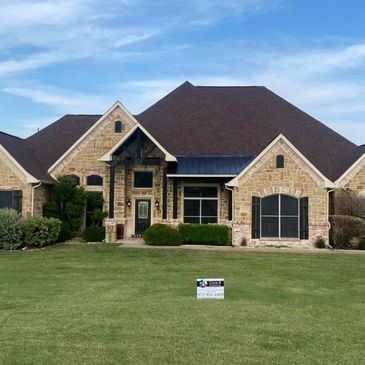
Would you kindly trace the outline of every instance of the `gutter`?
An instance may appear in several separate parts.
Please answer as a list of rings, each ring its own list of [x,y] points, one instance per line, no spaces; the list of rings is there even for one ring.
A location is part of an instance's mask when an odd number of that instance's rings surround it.
[[[231,215],[232,213],[232,218],[230,224],[231,229],[233,230],[234,213],[235,212],[234,205],[234,188],[231,188],[226,185],[228,184],[224,184],[226,190],[231,191],[232,195],[232,210]],[[233,247],[233,234],[231,234],[231,244]]]
[[[329,194],[334,191],[335,191],[335,188],[333,188],[328,190],[327,191],[327,217],[328,229],[330,232],[331,228],[331,224],[329,220],[329,208],[330,210],[329,203]],[[328,243],[326,243],[327,248],[333,249],[333,247]]]
[[[36,185],[32,186],[31,201],[31,217],[35,216],[34,215],[34,193],[35,189],[41,186],[42,184],[42,182],[40,182]]]

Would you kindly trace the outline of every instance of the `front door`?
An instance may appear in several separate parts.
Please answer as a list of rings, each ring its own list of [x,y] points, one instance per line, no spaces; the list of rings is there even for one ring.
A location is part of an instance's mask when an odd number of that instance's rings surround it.
[[[144,232],[151,224],[151,200],[141,199],[139,199],[135,201],[135,235],[138,236],[142,236]]]

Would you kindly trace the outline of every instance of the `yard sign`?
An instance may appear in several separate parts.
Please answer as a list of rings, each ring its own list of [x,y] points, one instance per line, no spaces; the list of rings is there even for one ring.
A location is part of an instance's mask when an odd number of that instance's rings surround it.
[[[201,278],[196,280],[197,286],[197,299],[224,299],[224,279],[213,279]]]

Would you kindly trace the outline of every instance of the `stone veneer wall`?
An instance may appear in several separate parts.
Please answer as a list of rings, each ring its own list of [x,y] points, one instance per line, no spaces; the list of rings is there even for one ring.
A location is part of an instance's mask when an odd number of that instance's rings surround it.
[[[317,237],[321,236],[328,242],[328,213],[327,190],[323,187],[324,183],[299,156],[286,145],[284,141],[279,141],[267,154],[250,169],[246,175],[242,176],[239,182],[239,186],[235,188],[234,197],[234,219],[232,227],[233,241],[233,245],[240,246],[244,238],[248,246],[278,246],[301,247],[312,247]],[[298,198],[303,197],[309,197],[309,240],[257,239],[252,239],[251,235],[252,209],[252,196],[263,197],[278,193],[287,194]],[[281,169],[276,169],[276,156],[279,154],[284,155],[285,167]]]
[[[1,154],[0,157],[0,190],[22,190],[23,197],[22,198],[22,213],[23,217],[30,217],[31,213],[31,184],[25,184],[25,176],[13,166],[11,162],[5,155]]]
[[[42,216],[43,214],[43,205],[47,202],[51,201],[52,195],[52,186],[43,184],[42,185],[34,189],[34,216]]]
[[[348,175],[350,176],[345,177],[344,182],[342,186],[345,188],[348,188],[357,191],[361,193],[365,193],[365,160],[363,160],[360,166],[357,167],[353,172]]]

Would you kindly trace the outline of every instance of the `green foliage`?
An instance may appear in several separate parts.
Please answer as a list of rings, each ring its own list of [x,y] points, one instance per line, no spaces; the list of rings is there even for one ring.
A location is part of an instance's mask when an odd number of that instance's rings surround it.
[[[13,209],[4,208],[0,210],[0,248],[7,249],[17,249],[23,247],[23,222],[20,215],[17,211]]]
[[[88,242],[100,242],[104,240],[105,236],[105,227],[101,227],[96,225],[91,225],[91,226],[85,229],[82,234],[83,239]]]
[[[358,244],[357,248],[360,250],[365,250],[365,239],[363,240],[361,240]]]
[[[180,232],[176,229],[168,225],[164,224],[154,224],[148,228],[144,233],[143,237],[147,245],[166,246],[177,246],[183,243],[183,238]]]
[[[85,205],[87,195],[84,190],[84,189],[78,186],[75,180],[72,176],[64,176],[59,178],[57,182],[53,185],[53,190],[56,200],[53,202],[46,203],[43,207],[43,215],[46,217],[60,219],[63,223],[60,239],[61,241],[61,236],[70,238],[79,232],[83,224]]]
[[[229,227],[225,225],[211,224],[180,224],[178,227],[179,232],[183,235],[184,242],[190,244],[198,244],[221,245],[230,245],[230,232]]]
[[[355,237],[361,237],[365,235],[365,221],[357,217],[350,216],[344,215],[335,215],[330,217],[331,227],[330,233],[331,235],[331,242],[335,248],[340,249],[352,248],[351,240]]]
[[[41,247],[46,246],[52,244],[56,242],[59,236],[61,228],[61,223],[58,219],[52,218],[38,217],[34,217],[25,221],[23,226],[24,234],[24,242],[27,246],[36,247]]]
[[[66,223],[62,222],[61,224],[60,233],[58,237],[57,242],[64,242],[69,240],[75,237],[75,233],[71,231],[69,225]]]
[[[320,237],[316,239],[315,243],[315,247],[321,249],[327,248],[326,247],[325,240],[321,237]]]

